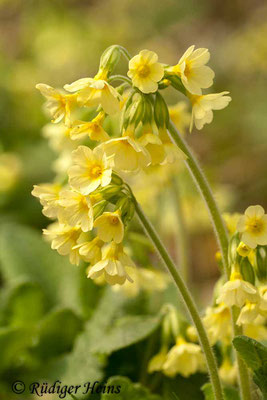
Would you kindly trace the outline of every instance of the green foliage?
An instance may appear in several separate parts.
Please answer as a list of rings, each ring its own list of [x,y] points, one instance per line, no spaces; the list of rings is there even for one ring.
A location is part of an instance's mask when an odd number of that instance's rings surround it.
[[[232,387],[228,386],[230,387],[224,387],[223,389],[224,395],[224,399],[227,400],[239,400],[240,398],[238,391],[236,388]],[[203,385],[202,390],[205,396],[205,400],[214,400],[214,396],[211,384],[210,383],[206,383],[208,384]]]
[[[124,377],[116,376],[118,377],[111,377],[107,382],[106,386],[114,386],[115,389],[113,393],[106,393],[101,395],[101,400],[157,400],[161,400],[161,397],[150,393],[147,388],[143,387],[140,383],[132,383],[128,378]],[[120,388],[120,393],[115,393],[116,388]]]
[[[204,397],[201,388],[206,381],[207,383],[207,375],[198,373],[185,378],[178,374],[174,379],[168,378],[164,378],[164,393],[166,397],[166,400],[184,400],[184,394],[186,394],[186,398],[193,400],[204,400]]]
[[[263,393],[264,399],[267,398],[267,347],[255,340],[246,336],[237,336],[233,341],[234,346],[253,373],[253,379]]]

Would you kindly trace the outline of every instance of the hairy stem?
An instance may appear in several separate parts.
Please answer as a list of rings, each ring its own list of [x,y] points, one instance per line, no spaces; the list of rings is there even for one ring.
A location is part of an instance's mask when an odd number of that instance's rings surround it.
[[[199,341],[206,359],[207,366],[212,384],[215,400],[223,400],[223,394],[217,367],[216,360],[209,342],[208,337],[199,314],[195,303],[190,293],[178,271],[174,263],[170,257],[166,249],[154,228],[146,216],[133,195],[133,199],[135,204],[135,210],[144,229],[154,245],[169,272],[172,276],[184,302],[198,333]]]
[[[213,226],[222,256],[223,265],[226,277],[229,279],[230,275],[230,269],[228,266],[228,235],[221,215],[207,180],[198,163],[195,157],[186,143],[177,130],[172,122],[169,123],[169,132],[173,140],[182,151],[186,154],[187,158],[185,162],[189,171],[195,182],[197,187],[205,202],[210,215]],[[238,363],[239,383],[242,399],[243,400],[251,400],[251,394],[249,380],[249,373],[246,365],[245,364],[236,352],[237,361]],[[236,324],[236,309],[231,309],[233,335],[236,336],[242,333],[242,328],[239,328]]]

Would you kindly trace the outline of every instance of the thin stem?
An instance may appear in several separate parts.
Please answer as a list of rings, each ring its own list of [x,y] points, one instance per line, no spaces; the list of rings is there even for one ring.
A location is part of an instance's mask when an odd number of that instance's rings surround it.
[[[119,47],[121,52],[129,62],[130,58],[131,60],[131,56],[127,50],[127,49],[120,45]]]
[[[153,243],[165,265],[172,276],[179,290],[184,302],[198,333],[200,343],[206,359],[207,367],[209,372],[214,394],[215,400],[223,400],[223,394],[217,367],[216,360],[210,345],[208,337],[194,301],[191,295],[168,253],[165,247],[161,241],[157,233],[152,225],[145,215],[137,201],[133,195],[133,200],[135,204],[135,209],[141,223],[147,234]]]
[[[186,230],[181,200],[181,195],[179,190],[178,183],[174,178],[172,182],[171,188],[175,204],[175,208],[177,221],[177,225],[178,247],[178,264],[180,268],[185,283],[188,283],[189,273],[189,250],[187,230]]]
[[[169,123],[169,132],[173,140],[177,145],[186,155],[188,157],[185,162],[189,171],[195,182],[204,200],[210,215],[213,226],[222,255],[222,260],[226,277],[229,279],[230,275],[230,269],[228,266],[228,235],[222,218],[215,200],[207,180],[198,163],[195,157],[186,143],[177,130],[172,122]],[[237,352],[235,352],[237,357],[239,377],[239,383],[241,394],[243,400],[251,400],[251,394],[249,380],[249,373],[246,365],[239,356]],[[233,335],[235,336],[239,335],[242,331],[236,324],[236,313],[235,309],[231,309]]]
[[[118,75],[113,75],[109,77],[108,81],[111,82],[117,80],[121,81],[126,82],[131,86],[132,86],[132,83],[130,79],[125,76],[117,74]]]
[[[193,178],[202,196],[205,201],[208,211],[209,211],[220,249],[222,255],[222,259],[226,275],[229,276],[228,265],[228,237],[226,229],[224,223],[213,195],[209,185],[204,174],[199,166],[197,161],[187,144],[176,129],[172,122],[170,122],[169,127],[169,132],[173,140],[177,145],[186,155],[188,157],[185,162],[189,171]]]

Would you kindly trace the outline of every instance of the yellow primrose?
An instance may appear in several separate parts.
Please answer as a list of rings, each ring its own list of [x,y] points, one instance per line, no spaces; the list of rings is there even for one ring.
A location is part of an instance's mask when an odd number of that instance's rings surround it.
[[[77,101],[79,105],[83,106],[92,107],[101,105],[104,111],[108,114],[114,114],[120,111],[119,93],[110,85],[106,81],[102,79],[88,78],[82,78],[70,84],[66,84],[63,88],[69,92],[77,92]]]
[[[236,324],[240,326],[243,324],[247,324],[251,323],[255,320],[259,313],[259,303],[257,302],[251,302],[247,301],[245,305],[242,308],[238,318]]]
[[[63,209],[60,213],[59,219],[71,226],[76,227],[80,227],[83,232],[87,232],[93,229],[93,209],[90,197],[89,195],[85,196],[75,191],[71,190],[65,190],[60,192],[59,204]]]
[[[220,294],[217,300],[217,304],[223,302],[229,307],[235,306],[240,307],[244,305],[246,301],[257,302],[259,297],[258,291],[255,286],[248,282],[243,280],[241,274],[237,272],[233,272],[231,275],[230,280],[224,284],[220,290]]]
[[[113,212],[105,212],[94,221],[94,227],[97,228],[97,234],[100,239],[105,242],[109,242],[113,240],[116,244],[122,242],[124,234],[124,227],[123,223],[121,219],[119,210]]]
[[[151,358],[148,365],[148,372],[151,373],[158,371],[161,371],[163,368],[164,363],[166,362],[168,349],[167,346],[162,346],[162,347],[158,354]]]
[[[159,164],[163,162],[165,158],[165,152],[164,147],[159,137],[153,133],[146,132],[138,140],[138,141],[142,146],[146,148],[146,149],[149,153],[151,158],[151,165],[154,165]]]
[[[230,341],[231,335],[231,317],[229,308],[223,302],[216,307],[207,307],[205,315],[203,319],[203,322],[208,332],[211,343],[214,344],[219,340],[224,341]]]
[[[230,360],[227,358],[225,358],[219,369],[219,375],[223,382],[226,384],[230,385],[234,385],[237,381],[238,374],[237,373],[237,366],[236,364],[232,364]]]
[[[237,228],[237,224],[241,216],[241,214],[239,213],[223,213],[222,215],[226,225],[228,231],[231,236],[235,234]]]
[[[181,337],[178,337],[176,345],[171,348],[167,355],[167,359],[163,365],[163,372],[168,376],[173,377],[177,374],[187,377],[197,372],[198,370],[203,368],[204,362],[204,358],[200,346],[196,344],[187,342]]]
[[[79,121],[75,121],[70,131],[70,136],[72,140],[82,139],[88,136],[89,136],[91,140],[99,141],[103,142],[109,139],[109,135],[105,131],[102,126],[102,125],[105,115],[103,112],[100,112],[93,120],[89,122]]]
[[[164,69],[162,65],[158,61],[158,56],[155,52],[147,50],[142,50],[139,54],[133,57],[129,62],[129,70],[127,74],[132,80],[134,86],[136,86],[141,92],[146,93],[153,93],[157,91],[158,87],[158,82],[163,78],[164,74]]]
[[[237,248],[237,252],[240,256],[245,257],[249,256],[249,255],[253,250],[243,242],[240,242]]]
[[[43,136],[48,140],[50,146],[54,151],[59,152],[66,150],[74,150],[75,146],[73,142],[70,139],[70,127],[63,124],[64,123],[54,124],[51,123],[47,124],[43,127],[42,132]]]
[[[266,322],[266,318],[265,318],[260,315],[259,315],[254,319],[253,323],[251,323],[243,325],[243,327],[244,335],[248,336],[254,339],[259,341],[263,341],[266,340],[267,336],[267,331]]]
[[[231,97],[226,95],[230,92],[225,91],[223,92],[204,95],[192,95],[188,92],[188,96],[192,104],[192,111],[190,127],[190,131],[191,133],[194,123],[198,130],[201,130],[205,124],[211,123],[213,119],[213,110],[219,110],[223,109],[228,105],[231,100]]]
[[[177,161],[182,161],[186,159],[187,157],[183,151],[176,145],[172,142],[169,136],[166,128],[159,128],[159,136],[162,142],[165,152],[165,158],[161,165],[170,164],[171,164]]]
[[[193,45],[188,48],[184,54],[180,59],[177,65],[167,68],[168,72],[178,75],[181,79],[184,86],[190,93],[198,95],[202,95],[202,88],[209,88],[213,84],[213,80],[215,75],[212,69],[206,65],[210,58],[210,54],[208,49],[204,48],[200,48],[195,50],[195,46]]]
[[[47,100],[45,106],[52,118],[52,123],[57,123],[64,119],[65,124],[68,125],[70,124],[70,116],[71,110],[74,104],[76,104],[76,95],[63,94],[58,91],[52,87],[48,85],[40,83],[35,86]]]
[[[115,169],[123,171],[137,171],[141,168],[148,166],[151,162],[151,158],[149,152],[136,140],[134,138],[130,132],[129,136],[126,132],[123,137],[112,139],[102,144],[103,148],[107,155],[113,157],[114,165]]]
[[[51,248],[57,250],[60,255],[69,255],[69,259],[72,264],[79,265],[80,258],[79,254],[79,250],[75,247],[81,234],[81,230],[75,227],[71,227],[67,225],[57,223],[54,223],[48,226],[48,228],[43,230],[43,234],[47,237],[50,242],[51,240]]]
[[[169,111],[169,115],[171,120],[175,125],[180,132],[180,133],[185,134],[186,129],[189,128],[191,116],[187,109],[188,109],[188,105],[185,101],[181,101],[176,104],[168,107]]]
[[[58,214],[61,209],[61,207],[59,203],[59,194],[63,187],[59,184],[51,184],[47,183],[47,184],[34,185],[34,188],[31,193],[33,196],[39,198],[40,202],[43,207],[42,211],[45,216],[49,218],[55,218],[59,215]]]
[[[112,171],[111,164],[111,160],[107,158],[105,153],[103,151],[99,146],[92,150],[86,146],[79,146],[72,154],[72,162],[73,164],[70,168],[68,172],[70,185],[76,190],[82,194],[87,195],[92,192],[100,186],[104,187],[110,183],[111,179]]]
[[[257,245],[267,245],[267,215],[264,210],[259,204],[255,206],[249,206],[246,210],[244,216],[241,216],[237,225],[237,229],[241,234],[241,239],[245,244],[253,249],[257,247]]]
[[[126,254],[123,250],[122,244],[116,244],[114,241],[102,247],[102,258],[99,262],[94,265],[89,269],[88,278],[95,279],[99,277],[104,274],[105,279],[110,285],[120,284],[120,285],[124,284],[126,280],[132,282],[131,277],[127,274],[126,268],[131,267],[135,267],[133,261]]]
[[[82,257],[83,260],[92,264],[93,265],[97,263],[101,260],[102,256],[101,250],[104,243],[99,237],[97,237],[92,240],[88,242],[84,242],[80,244],[77,245],[78,250],[79,248],[79,253]]]

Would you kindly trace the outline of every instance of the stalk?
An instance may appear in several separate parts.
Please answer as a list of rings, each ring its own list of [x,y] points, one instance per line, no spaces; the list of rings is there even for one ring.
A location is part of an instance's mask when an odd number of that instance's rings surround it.
[[[197,161],[186,142],[185,142],[171,121],[168,128],[171,137],[176,144],[186,155],[188,157],[185,162],[188,169],[195,182],[198,189],[204,200],[210,215],[213,226],[221,253],[225,275],[229,280],[230,274],[230,269],[228,266],[228,235],[222,218],[208,182]],[[238,365],[239,383],[242,399],[243,400],[251,400],[251,395],[249,379],[249,373],[247,367],[243,361],[235,351]],[[233,335],[236,336],[242,334],[242,328],[239,328],[236,324],[236,311],[233,307],[231,311]]]
[[[141,223],[148,236],[151,240],[168,270],[172,276],[184,302],[190,316],[196,328],[201,346],[206,359],[207,366],[209,373],[215,400],[224,400],[220,379],[219,378],[216,360],[209,342],[208,337],[199,314],[195,303],[191,295],[174,263],[170,257],[166,249],[154,228],[144,213],[132,193],[132,197],[135,205],[135,209]]]

